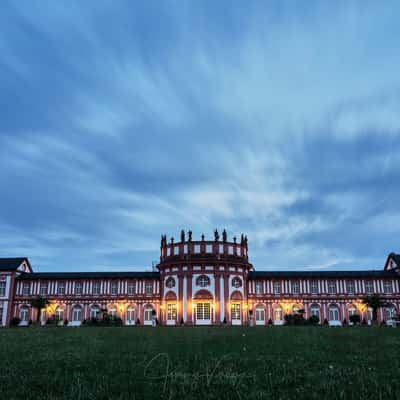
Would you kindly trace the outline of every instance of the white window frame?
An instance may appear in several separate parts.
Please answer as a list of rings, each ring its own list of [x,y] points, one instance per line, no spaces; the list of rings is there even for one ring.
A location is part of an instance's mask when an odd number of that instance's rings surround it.
[[[83,289],[83,283],[79,281],[75,283],[75,294],[78,295],[82,295]]]
[[[6,295],[6,281],[4,280],[2,281],[0,281],[0,297],[5,297]],[[1,318],[0,320],[0,325],[1,323]]]
[[[281,282],[279,281],[274,281],[273,286],[273,291],[275,295],[280,295],[281,293]]]

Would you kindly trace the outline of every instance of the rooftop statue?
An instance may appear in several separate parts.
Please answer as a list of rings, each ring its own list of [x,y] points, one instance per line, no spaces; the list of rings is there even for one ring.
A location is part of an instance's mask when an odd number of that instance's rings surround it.
[[[185,232],[182,228],[181,233],[181,242],[185,242]]]
[[[188,232],[188,241],[191,242],[192,240],[192,232],[190,229]]]
[[[223,242],[227,242],[227,233],[225,229],[224,229],[222,234]]]
[[[214,238],[216,242],[219,241],[219,234],[217,229],[215,229],[214,234]]]

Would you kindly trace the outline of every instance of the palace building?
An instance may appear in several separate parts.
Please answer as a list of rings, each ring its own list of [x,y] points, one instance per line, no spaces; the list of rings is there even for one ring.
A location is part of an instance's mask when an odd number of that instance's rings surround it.
[[[120,317],[124,325],[151,325],[156,318],[160,325],[245,325],[251,322],[256,325],[283,324],[285,314],[292,314],[303,310],[305,318],[316,314],[321,323],[326,322],[330,325],[340,325],[354,313],[369,324],[372,319],[372,311],[363,304],[362,299],[367,295],[378,294],[385,300],[385,306],[378,310],[378,320],[390,322],[400,309],[400,256],[391,252],[382,270],[328,271],[256,271],[249,261],[247,237],[242,235],[239,240],[228,241],[225,229],[221,239],[217,231],[214,232],[214,240],[192,240],[192,232],[182,232],[179,243],[162,235],[160,250],[160,263],[150,272],[34,272],[27,258],[0,258],[0,326],[9,326],[12,319],[18,317],[22,326],[37,319],[37,310],[31,306],[32,300],[39,296],[49,299],[50,304],[40,311],[40,320],[44,323],[51,317],[70,326],[78,326],[93,318],[100,318],[105,311],[109,316]]]

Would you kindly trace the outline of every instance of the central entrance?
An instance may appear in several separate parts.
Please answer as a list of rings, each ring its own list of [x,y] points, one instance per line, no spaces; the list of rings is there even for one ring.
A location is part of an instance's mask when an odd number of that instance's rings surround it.
[[[210,325],[211,323],[211,303],[209,302],[198,302],[196,305],[196,325]]]
[[[177,316],[177,307],[176,303],[167,303],[167,325],[174,325],[176,324]]]

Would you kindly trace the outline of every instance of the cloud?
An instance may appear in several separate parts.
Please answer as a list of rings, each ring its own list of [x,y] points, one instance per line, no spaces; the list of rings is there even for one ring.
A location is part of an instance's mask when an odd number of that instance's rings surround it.
[[[1,16],[0,59],[0,107],[5,112],[0,122],[0,184],[3,189],[0,219],[2,248],[10,255],[28,254],[41,270],[143,267],[158,259],[159,234],[177,235],[182,227],[210,237],[214,228],[227,228],[230,236],[246,232],[250,239],[250,253],[255,267],[275,269],[380,267],[387,253],[396,250],[395,227],[399,218],[396,206],[400,194],[395,183],[400,177],[397,149],[399,142],[399,55],[395,38],[399,31],[393,4],[379,5],[307,5],[255,4],[242,9],[211,3],[173,7],[169,4],[103,4],[98,7],[60,3],[45,6],[7,3]]]

